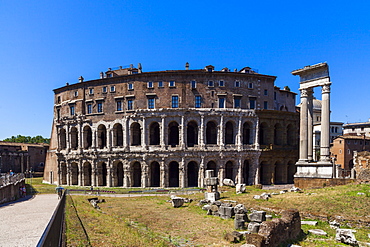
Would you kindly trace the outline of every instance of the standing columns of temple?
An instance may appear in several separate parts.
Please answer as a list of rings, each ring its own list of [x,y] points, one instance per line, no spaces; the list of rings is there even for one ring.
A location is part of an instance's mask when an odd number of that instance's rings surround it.
[[[322,86],[322,102],[321,123],[321,136],[320,155],[320,161],[325,162],[330,162],[330,84],[327,84]]]

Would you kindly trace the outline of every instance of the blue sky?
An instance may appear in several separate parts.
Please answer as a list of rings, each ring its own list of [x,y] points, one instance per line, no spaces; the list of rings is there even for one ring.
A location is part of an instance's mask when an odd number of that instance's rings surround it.
[[[370,67],[370,1],[218,1],[83,1],[43,1],[0,1],[0,140],[17,134],[33,136],[37,135],[50,136],[53,113],[53,89],[64,86],[66,82],[76,83],[81,75],[87,80],[99,78],[99,73],[109,68],[141,63],[144,71],[183,69],[186,62],[190,63],[190,69],[199,69],[212,63],[218,71],[224,67],[241,69],[246,66],[258,69],[259,73],[277,76],[276,85],[281,87],[288,86],[298,94],[299,78],[291,75],[290,71],[321,62],[328,62],[332,84],[331,105],[331,121],[354,122],[367,121],[370,117],[370,84],[368,72]],[[320,98],[320,90],[315,95]]]

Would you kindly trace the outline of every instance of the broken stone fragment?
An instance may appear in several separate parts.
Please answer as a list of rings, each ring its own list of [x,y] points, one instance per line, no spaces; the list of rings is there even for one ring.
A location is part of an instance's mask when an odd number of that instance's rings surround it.
[[[256,222],[260,223],[266,220],[266,212],[264,211],[256,211],[248,215],[249,220],[252,222]]]
[[[316,221],[301,221],[301,225],[310,225],[315,226],[319,223]]]
[[[218,212],[219,212],[221,218],[226,219],[230,219],[233,215],[234,217],[234,208],[232,207],[228,207],[221,205],[219,208]]]
[[[236,214],[243,214],[247,213],[247,210],[243,204],[237,204],[234,208],[235,215]]]
[[[226,186],[235,187],[235,184],[233,180],[226,178],[223,180],[223,185]]]
[[[353,233],[354,230],[350,229],[337,229],[336,232],[336,240],[341,242],[345,244],[353,245],[357,245],[358,244],[356,239]]]
[[[236,243],[241,241],[242,239],[243,241],[243,235],[240,233],[236,231],[231,232],[233,233],[226,233],[225,238],[224,236],[225,240],[226,240],[230,242]]]
[[[324,231],[320,229],[310,229],[312,230],[308,230],[308,232],[315,235],[326,236],[327,236],[327,233]]]
[[[247,218],[245,214],[235,214],[234,221],[234,228],[237,230],[241,230],[245,229],[245,223],[247,219]]]
[[[246,189],[246,184],[237,184],[236,187],[236,192],[237,194],[241,193],[245,193]]]
[[[176,208],[181,207],[184,203],[184,198],[178,197],[174,198],[172,198],[172,201],[171,199],[173,207]]]
[[[258,233],[261,224],[256,222],[250,222],[248,225],[248,231],[252,233]]]

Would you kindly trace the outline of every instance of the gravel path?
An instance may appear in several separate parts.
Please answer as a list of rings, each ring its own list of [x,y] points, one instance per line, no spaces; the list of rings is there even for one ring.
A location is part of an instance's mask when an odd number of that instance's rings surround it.
[[[48,223],[59,201],[56,194],[40,194],[33,197],[29,196],[17,201],[0,205],[0,247],[36,246]]]

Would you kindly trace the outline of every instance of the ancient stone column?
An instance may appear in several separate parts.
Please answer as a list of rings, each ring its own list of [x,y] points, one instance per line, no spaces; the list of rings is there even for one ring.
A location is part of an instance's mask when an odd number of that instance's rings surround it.
[[[184,170],[188,170],[185,167],[185,163],[184,158],[182,158],[180,163],[179,166],[179,182],[180,188],[182,188],[186,187],[186,179],[187,181],[186,176],[187,172]]]
[[[204,143],[204,138],[205,140],[204,136],[205,132],[204,134],[205,130],[204,132],[204,115],[201,115],[200,128],[199,140],[199,144],[201,148],[204,148],[205,144]]]
[[[185,123],[184,116],[181,116],[181,122],[179,132],[179,144],[181,145],[179,145],[181,149],[184,149],[185,147],[185,125],[184,127]]]
[[[83,186],[84,185],[83,180],[83,172],[84,172],[82,168],[82,161],[83,163],[82,159],[79,159],[78,166],[78,171],[79,169],[78,176],[78,184],[79,186]]]
[[[162,149],[165,148],[165,144],[166,146],[165,141],[165,117],[163,114],[161,117],[161,127],[160,140],[160,144]]]
[[[162,188],[167,187],[168,184],[166,180],[166,173],[168,169],[166,169],[164,159],[162,159],[160,163],[160,185]]]
[[[321,134],[320,153],[320,161],[326,162],[330,162],[330,84],[325,84],[327,85],[322,86],[322,102],[321,123]]]
[[[258,118],[255,124],[254,140],[253,142],[254,144],[254,149],[259,149],[260,145],[259,147],[259,138],[258,140],[259,132],[259,121]]]
[[[204,187],[204,156],[202,156],[201,159],[200,166],[199,164],[198,180],[198,186],[200,187]]]
[[[144,116],[142,119],[141,133],[142,147],[144,149],[148,148],[147,147],[147,135],[146,131],[147,133],[146,128],[146,119]]]
[[[240,156],[238,159],[236,170],[237,169],[236,183],[237,184],[243,183],[242,182],[242,178],[243,180],[242,173],[242,159]]]
[[[240,150],[242,149],[242,119],[243,118],[239,117],[237,125],[237,129],[236,140],[237,149]]]
[[[129,148],[130,143],[129,139],[130,135],[129,134],[130,127],[129,129],[129,122],[127,116],[125,116],[123,120],[123,124],[124,128],[123,133],[123,146],[127,151]]]
[[[308,148],[307,155],[308,161],[313,161],[313,90],[314,89],[310,88],[306,90],[308,95],[307,100],[308,105],[307,110],[307,138],[308,138],[307,142]]]
[[[217,142],[220,148],[220,149],[224,149],[225,145],[224,130],[224,118],[222,114],[221,116],[220,123],[218,127],[218,138]]]
[[[300,118],[300,139],[299,160],[298,162],[302,163],[306,163],[308,160],[308,94],[307,89],[301,89],[301,97]]]

